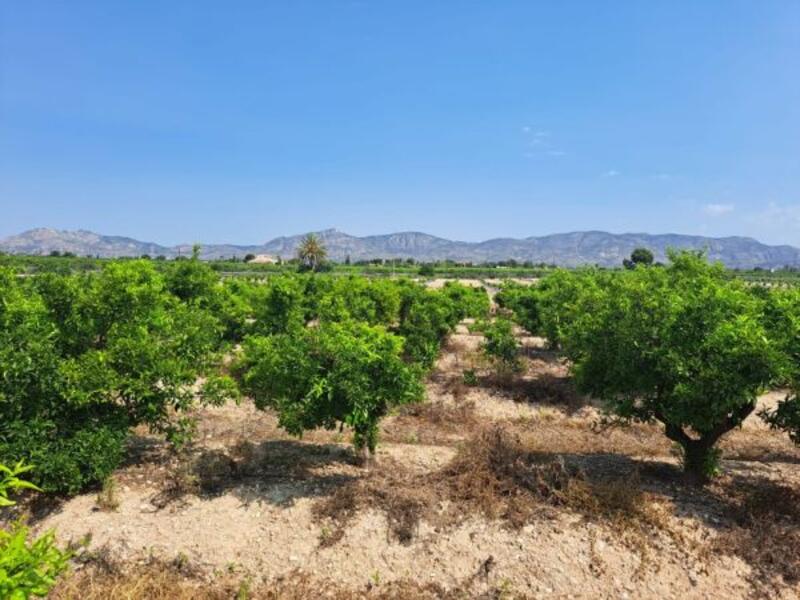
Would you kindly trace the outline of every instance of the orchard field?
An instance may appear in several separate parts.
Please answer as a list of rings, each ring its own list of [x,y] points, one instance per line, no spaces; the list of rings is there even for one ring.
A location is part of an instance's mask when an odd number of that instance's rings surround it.
[[[518,272],[539,281],[494,280],[495,271],[447,273],[470,281],[425,281],[416,266],[371,278],[342,268],[336,273],[274,269],[265,278],[234,277],[195,258],[179,261],[131,260],[64,263],[60,269],[8,261],[0,271],[0,565],[0,597],[103,598],[635,598],[798,597],[800,590],[800,291],[789,278],[776,284],[733,274],[693,253],[676,253],[667,265],[630,264],[628,269]]]

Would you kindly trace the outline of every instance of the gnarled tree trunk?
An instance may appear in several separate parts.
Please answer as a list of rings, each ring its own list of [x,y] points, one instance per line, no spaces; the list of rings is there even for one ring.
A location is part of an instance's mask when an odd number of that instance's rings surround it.
[[[669,422],[661,411],[655,414],[656,418],[664,424],[666,436],[681,445],[683,452],[683,462],[684,472],[693,480],[699,483],[704,483],[708,481],[712,473],[715,459],[714,455],[716,443],[725,433],[738,426],[755,410],[756,405],[755,400],[737,408],[712,429],[701,434],[699,438],[694,438],[687,434],[681,426]]]

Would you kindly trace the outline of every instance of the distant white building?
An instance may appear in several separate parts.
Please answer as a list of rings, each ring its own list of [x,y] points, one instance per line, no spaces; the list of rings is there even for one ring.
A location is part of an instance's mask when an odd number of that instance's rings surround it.
[[[259,254],[249,261],[249,263],[262,264],[278,264],[278,259],[271,255]]]

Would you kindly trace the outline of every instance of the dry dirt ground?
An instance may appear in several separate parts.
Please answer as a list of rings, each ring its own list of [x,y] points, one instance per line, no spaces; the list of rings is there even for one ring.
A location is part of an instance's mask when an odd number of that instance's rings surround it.
[[[724,440],[723,475],[704,489],[683,481],[671,446],[656,426],[606,427],[594,404],[575,392],[564,365],[535,338],[523,337],[526,369],[521,376],[496,378],[478,356],[480,338],[462,325],[449,341],[429,382],[427,403],[403,408],[385,419],[376,462],[365,468],[351,453],[348,432],[317,431],[298,441],[279,430],[275,415],[257,410],[249,403],[199,410],[197,443],[181,456],[171,453],[162,441],[143,432],[132,440],[129,462],[114,475],[114,489],[83,495],[57,505],[37,508],[32,520],[37,531],[54,528],[62,542],[85,540],[75,566],[53,594],[54,598],[509,598],[796,598],[800,592],[800,451],[783,435],[769,430],[755,416]],[[463,383],[465,369],[474,369],[478,379],[471,387]],[[777,392],[762,401],[776,402]]]

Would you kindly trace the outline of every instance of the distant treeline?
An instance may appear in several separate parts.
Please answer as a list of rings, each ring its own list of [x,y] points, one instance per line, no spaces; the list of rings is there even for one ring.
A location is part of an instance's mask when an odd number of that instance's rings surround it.
[[[351,260],[347,257],[344,261],[326,260],[317,270],[337,274],[362,274],[376,276],[400,275],[430,277],[492,278],[523,277],[542,277],[556,269],[557,265],[547,263],[515,260],[491,261],[480,263],[449,260],[419,261],[413,258],[382,258]],[[47,272],[63,273],[100,270],[106,262],[141,259],[152,260],[156,265],[189,260],[189,256],[166,257],[145,255],[134,257],[104,258],[97,256],[78,256],[71,252],[54,251],[47,255],[0,254],[0,265],[29,274]],[[275,263],[252,262],[254,255],[204,261],[214,270],[225,275],[253,275],[258,276],[302,270],[301,261],[297,258],[284,259],[278,256]],[[800,282],[800,265],[786,265],[780,268],[728,269],[728,271],[749,281],[771,283]],[[609,268],[597,266],[603,271]]]

